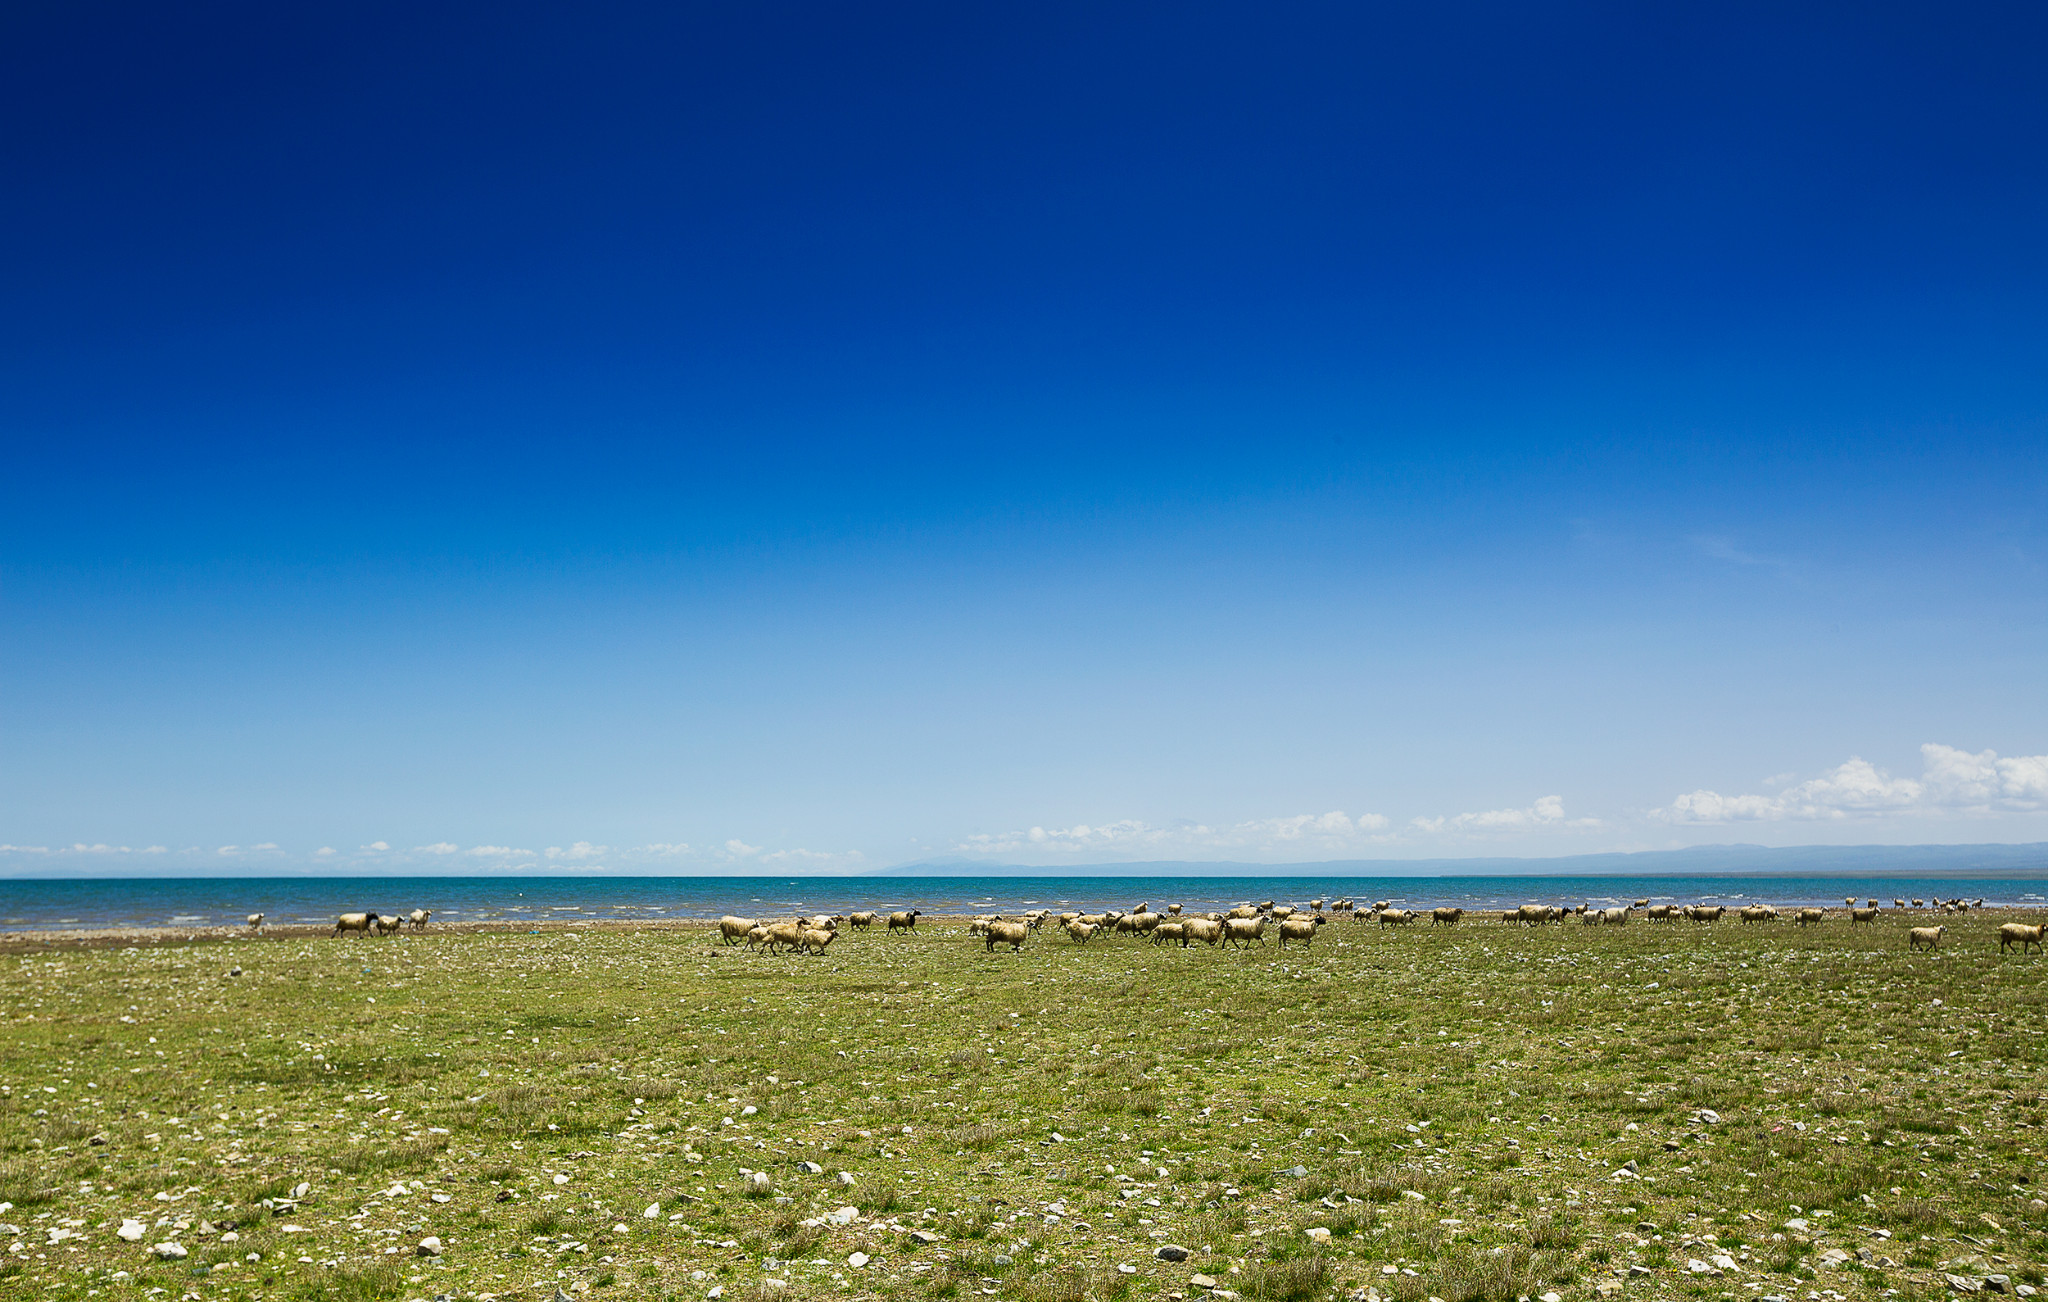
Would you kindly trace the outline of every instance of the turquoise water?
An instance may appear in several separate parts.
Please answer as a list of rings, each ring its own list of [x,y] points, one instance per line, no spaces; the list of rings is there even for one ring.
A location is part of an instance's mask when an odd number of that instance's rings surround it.
[[[1985,898],[1988,903],[2026,907],[2048,904],[2048,881],[1960,877],[1643,875],[1636,876],[1306,877],[1055,877],[1043,876],[738,878],[630,877],[496,877],[0,880],[0,928],[15,930],[139,926],[161,927],[238,925],[255,911],[277,924],[330,922],[340,912],[371,910],[390,915],[427,907],[443,922],[632,920],[919,908],[929,913],[1001,912],[1033,907],[1129,909],[1141,902],[1204,909],[1268,900],[1304,905],[1316,898],[1386,899],[1405,907],[1460,905],[1474,910],[1509,908],[1528,902],[1608,905],[1647,897],[1654,901],[1840,905],[1844,898]]]

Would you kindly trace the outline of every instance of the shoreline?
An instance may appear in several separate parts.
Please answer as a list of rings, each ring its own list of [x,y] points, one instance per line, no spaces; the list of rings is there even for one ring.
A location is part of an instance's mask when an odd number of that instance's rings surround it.
[[[435,922],[424,932],[407,927],[389,935],[335,934],[331,925],[278,924],[254,933],[245,927],[127,926],[0,930],[0,954],[46,951],[243,944],[327,939],[366,944],[449,935],[605,933],[612,934],[718,932],[718,919],[706,917],[654,919],[595,918],[572,920],[505,921],[495,920]],[[2042,914],[2042,908],[1988,903],[1957,916],[1934,909],[1882,908],[1879,921],[1905,918],[1917,925],[1944,925],[1959,931],[1980,916],[1991,926]],[[1684,921],[1670,925],[1687,932],[1701,926],[1720,927],[1779,926],[1800,930],[1789,913],[1769,924],[1745,924],[1731,915],[1709,925]],[[976,914],[922,912],[919,928],[968,925]],[[1469,910],[1459,927],[1500,927],[1508,924]],[[1331,915],[1331,926],[1365,928],[1347,914]],[[1827,922],[1847,925],[1846,909],[1829,907]],[[1660,925],[1638,916],[1629,925]],[[1570,916],[1556,925],[1569,927],[1579,920]],[[1040,935],[1053,939],[1051,930]]]

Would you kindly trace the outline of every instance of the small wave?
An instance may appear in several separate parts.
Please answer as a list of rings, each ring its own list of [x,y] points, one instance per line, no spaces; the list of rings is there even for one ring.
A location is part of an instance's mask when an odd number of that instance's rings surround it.
[[[207,918],[203,915],[173,915],[169,921],[173,923],[190,923],[207,921]]]

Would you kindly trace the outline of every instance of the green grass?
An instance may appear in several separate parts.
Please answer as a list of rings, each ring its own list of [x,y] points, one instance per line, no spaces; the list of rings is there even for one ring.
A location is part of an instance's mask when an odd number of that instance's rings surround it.
[[[12,953],[0,968],[0,1226],[0,1296],[28,1298],[553,1298],[556,1288],[603,1297],[880,1297],[1096,1302],[1199,1294],[1197,1271],[1255,1302],[1305,1302],[1373,1291],[1400,1302],[1591,1296],[1608,1279],[1634,1297],[1933,1297],[1946,1273],[2042,1280],[2048,1212],[2037,1208],[2048,964],[1994,953],[1995,916],[1954,930],[1943,952],[1908,956],[1900,928],[1673,926],[1326,930],[1311,951],[1215,952],[1101,937],[1084,948],[1036,934],[1021,954],[990,954],[956,928],[846,935],[822,958],[772,957],[720,948],[709,931],[462,934]],[[1738,1261],[1723,1277],[1686,1269],[1720,1252]],[[142,1244],[115,1237],[124,1216],[150,1223]],[[190,1255],[159,1261],[147,1247],[172,1238]],[[413,1250],[430,1233],[447,1245],[438,1259]],[[1192,1253],[1180,1264],[1154,1258],[1166,1242]]]

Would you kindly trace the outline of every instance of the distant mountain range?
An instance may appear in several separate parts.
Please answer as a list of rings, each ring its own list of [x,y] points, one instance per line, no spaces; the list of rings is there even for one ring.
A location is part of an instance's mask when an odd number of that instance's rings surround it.
[[[2048,843],[2021,844],[1822,846],[1776,848],[1744,844],[1695,847],[1675,850],[1591,854],[1544,858],[1362,859],[1281,864],[1229,862],[1152,861],[1092,864],[1010,865],[960,858],[930,859],[880,870],[872,875],[918,877],[1054,876],[1302,877],[1307,876],[1386,877],[1720,875],[1804,875],[1829,874],[1925,876],[1930,875],[2019,878],[2048,875]]]

